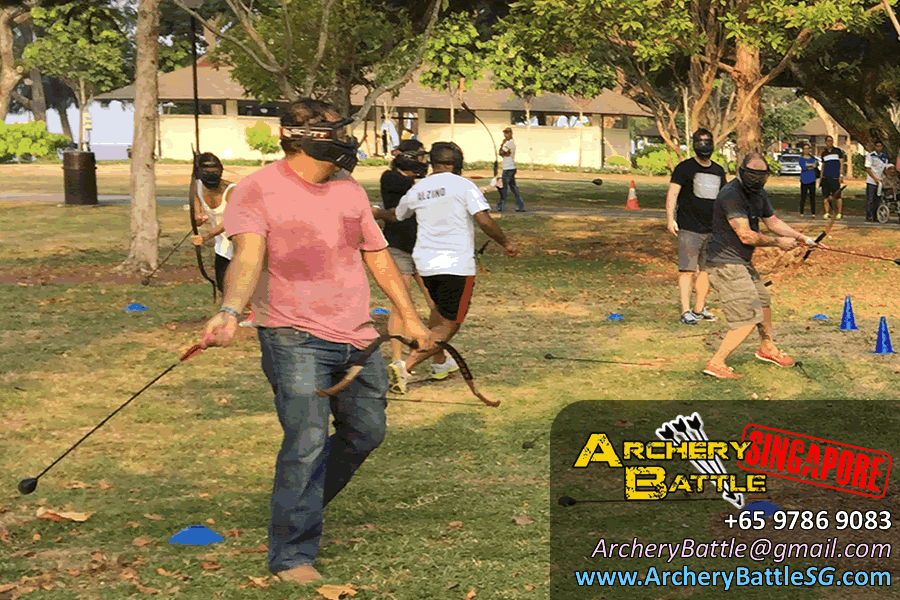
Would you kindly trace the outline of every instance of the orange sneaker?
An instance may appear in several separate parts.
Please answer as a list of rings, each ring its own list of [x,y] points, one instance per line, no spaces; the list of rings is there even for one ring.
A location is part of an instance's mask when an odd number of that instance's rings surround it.
[[[783,367],[790,367],[794,365],[793,359],[777,350],[773,353],[766,353],[760,349],[755,353],[755,357],[760,360],[770,362]]]
[[[710,376],[720,379],[739,379],[743,377],[743,374],[737,373],[730,367],[722,365],[723,366],[716,365],[710,362],[706,364],[703,373]]]

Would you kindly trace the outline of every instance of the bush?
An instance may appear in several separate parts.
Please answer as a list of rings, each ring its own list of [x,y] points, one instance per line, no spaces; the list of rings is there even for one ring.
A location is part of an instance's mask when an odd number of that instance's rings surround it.
[[[623,157],[619,156],[613,156],[608,158],[605,162],[607,166],[614,167],[627,167],[629,164],[627,160]]]
[[[40,120],[27,123],[17,124],[6,124],[0,123],[0,162],[8,162],[17,157],[23,160],[28,160],[56,155],[56,151],[66,148],[70,143],[69,138],[61,134],[52,134],[47,131],[45,123]]]
[[[262,161],[264,161],[266,155],[274,154],[280,151],[280,141],[278,136],[271,133],[270,126],[261,120],[259,120],[251,127],[247,127],[245,131],[247,143],[251,148],[260,152],[263,156]]]
[[[655,150],[644,156],[640,156],[636,160],[637,167],[641,173],[652,175],[666,175],[671,173],[675,165],[679,162],[675,154],[667,150]]]
[[[728,160],[725,155],[718,151],[715,151],[711,158],[712,161],[722,166],[725,170],[727,174],[736,174],[736,162]]]
[[[780,171],[781,167],[779,161],[772,156],[766,154],[765,158],[768,165],[769,170],[772,175],[778,175]]]
[[[653,152],[660,151],[666,151],[667,147],[663,145],[645,144],[644,147],[631,154],[631,158],[632,168],[638,168],[637,159],[647,156]]]

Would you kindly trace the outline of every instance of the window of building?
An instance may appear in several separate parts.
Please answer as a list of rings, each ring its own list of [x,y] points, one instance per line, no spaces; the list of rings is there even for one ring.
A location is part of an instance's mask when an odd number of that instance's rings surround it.
[[[543,126],[548,125],[546,113],[539,111],[531,111],[530,114],[531,126]],[[511,119],[510,123],[514,125],[526,126],[526,115],[525,111],[510,111]]]
[[[425,123],[450,123],[450,108],[446,109],[425,109]],[[454,119],[456,123],[470,124],[475,123],[475,119],[473,115],[467,111],[460,109],[455,109]]]
[[[245,116],[277,117],[281,115],[284,109],[290,106],[286,103],[262,103],[254,101],[238,101],[238,116]]]
[[[628,129],[628,123],[627,116],[613,115],[607,115],[603,117],[603,124],[605,128],[610,129]]]
[[[577,113],[570,113],[545,113],[545,121],[547,126],[560,127],[574,127],[578,125],[579,121],[579,117]],[[581,122],[582,126],[590,126],[590,114],[584,113]]]
[[[193,115],[195,110],[194,103],[191,99],[191,101],[170,101],[162,103],[162,110],[163,114],[180,115],[178,114]],[[206,101],[202,100],[199,103],[199,109],[198,113],[201,115],[224,114],[224,103]]]

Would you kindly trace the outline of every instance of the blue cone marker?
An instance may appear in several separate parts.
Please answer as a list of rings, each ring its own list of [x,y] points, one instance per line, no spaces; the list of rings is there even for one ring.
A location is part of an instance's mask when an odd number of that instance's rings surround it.
[[[221,542],[225,539],[222,536],[202,525],[191,525],[176,534],[169,539],[169,544],[192,545],[208,545]]]

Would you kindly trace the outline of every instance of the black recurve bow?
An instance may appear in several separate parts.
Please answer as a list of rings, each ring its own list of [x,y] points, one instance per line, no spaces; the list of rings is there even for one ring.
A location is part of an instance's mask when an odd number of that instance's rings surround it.
[[[397,339],[413,349],[417,348],[416,344],[401,337],[388,334],[380,336],[365,348],[360,355],[349,368],[343,379],[332,387],[326,390],[316,390],[316,394],[321,397],[327,397],[335,395],[347,388],[362,370],[369,357],[384,343],[392,339]],[[439,341],[435,344],[450,354],[457,363],[463,377],[473,394],[487,406],[498,407],[501,401],[492,401],[485,396],[476,388],[471,371],[463,358],[455,348],[446,342]]]
[[[196,213],[194,199],[195,191],[198,195],[200,191],[195,189],[198,184],[198,160],[199,154],[194,149],[194,166],[191,177],[191,183],[189,187],[189,200],[191,227],[194,235],[199,235],[199,232],[196,219]],[[213,292],[213,301],[216,302],[218,289],[216,282],[207,273],[205,269],[202,257],[202,245],[194,245],[198,266],[203,277],[210,282]]]
[[[490,137],[492,146],[494,148],[495,152],[493,164],[493,177],[498,178],[499,158],[499,153],[490,129],[475,113],[464,101],[461,104],[463,108],[473,116],[486,130]]]

